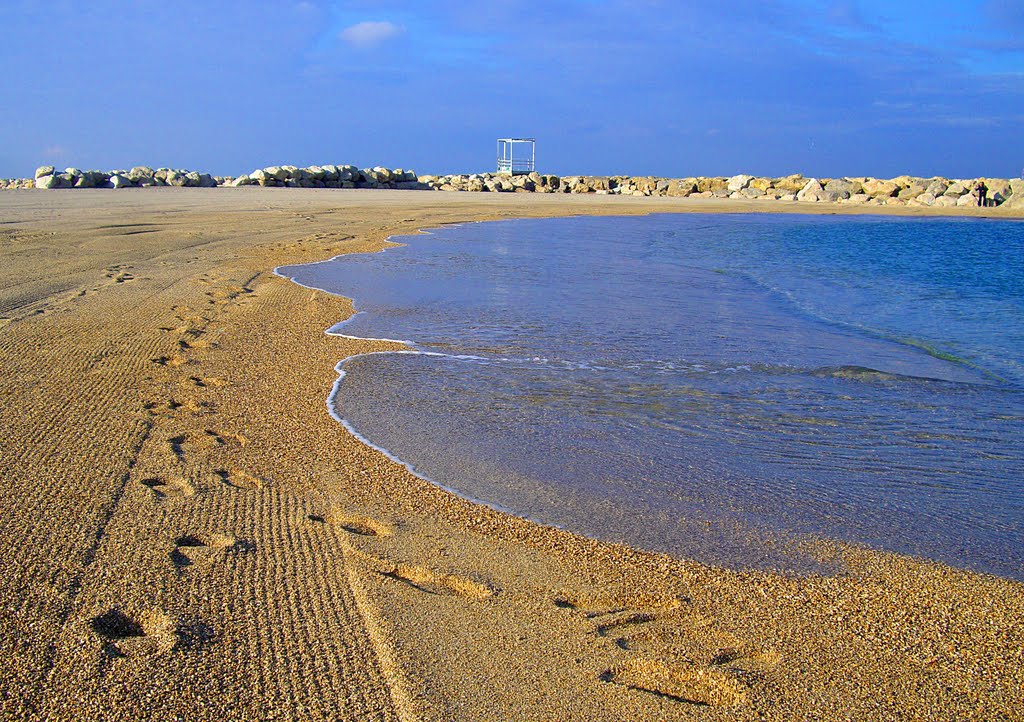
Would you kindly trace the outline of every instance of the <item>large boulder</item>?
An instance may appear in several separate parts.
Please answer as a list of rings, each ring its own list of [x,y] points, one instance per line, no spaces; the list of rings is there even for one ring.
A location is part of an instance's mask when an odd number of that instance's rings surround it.
[[[794,174],[789,176],[773,179],[772,186],[776,189],[785,193],[798,193],[807,185],[808,181],[802,174]]]
[[[115,173],[110,178],[109,182],[114,189],[132,187],[132,181],[125,175]]]
[[[696,191],[696,183],[694,178],[687,178],[685,179],[676,179],[670,180],[665,194],[672,197],[687,197]]]
[[[728,179],[721,177],[701,177],[697,179],[697,187],[699,192],[710,192],[712,193],[718,190],[727,190]]]
[[[870,196],[876,198],[883,197],[892,197],[898,193],[899,187],[896,181],[870,178],[867,178],[861,183],[863,192]]]
[[[35,187],[41,189],[53,189],[61,187],[61,178],[53,173],[40,176],[35,179]]]
[[[937,178],[927,185],[926,192],[936,197],[940,196],[945,194],[949,187],[949,183],[945,179]]]
[[[816,178],[810,178],[805,184],[801,190],[797,194],[797,201],[815,202],[824,199],[825,189]]]
[[[54,166],[50,165],[48,166],[41,166],[36,169],[34,178],[39,179],[48,176],[53,175],[55,170]]]
[[[957,198],[969,192],[968,188],[961,182],[957,181],[954,181],[949,184],[943,194],[943,195]]]
[[[997,203],[1001,203],[1011,195],[1011,190],[1010,181],[1003,179],[990,179],[987,181],[988,189],[988,197],[995,199]]]
[[[907,201],[917,197],[926,192],[926,186],[918,182],[913,182],[900,190],[897,197],[902,200]]]
[[[731,192],[737,192],[747,188],[755,177],[749,175],[739,174],[728,179],[726,188]]]
[[[841,179],[831,179],[824,187],[825,192],[836,193],[839,198],[847,199],[854,195],[862,192],[862,185],[858,182],[843,178]]]
[[[182,187],[186,185],[188,180],[184,174],[172,169],[168,169],[166,172],[166,181],[167,185],[172,186]]]
[[[134,182],[137,182],[145,178],[154,179],[155,172],[152,168],[143,166],[135,166],[128,172],[127,177]]]

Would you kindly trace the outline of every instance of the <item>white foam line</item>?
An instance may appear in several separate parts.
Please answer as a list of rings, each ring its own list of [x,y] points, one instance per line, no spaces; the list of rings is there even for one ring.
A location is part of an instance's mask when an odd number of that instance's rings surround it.
[[[418,472],[413,464],[406,462],[389,450],[372,442],[364,436],[346,419],[336,412],[336,402],[343,381],[347,373],[344,367],[348,362],[364,357],[379,355],[418,355],[453,358],[475,359],[480,357],[466,356],[453,356],[440,353],[411,350],[404,350],[366,352],[350,356],[340,361],[334,368],[338,375],[327,398],[326,405],[329,414],[360,442],[382,454],[392,461],[401,465],[414,475],[443,490],[469,502],[486,506],[500,512],[523,518],[527,518],[506,507],[471,496],[457,489],[439,482],[422,473]]]
[[[343,334],[327,329],[323,332],[327,335],[357,340],[374,341],[385,341],[402,344],[411,348],[398,350],[378,351],[355,354],[345,358],[337,363],[334,369],[338,375],[326,400],[326,405],[329,415],[339,423],[358,441],[382,454],[390,460],[401,465],[417,477],[461,499],[490,508],[496,511],[543,524],[504,506],[473,497],[457,489],[441,483],[417,471],[413,465],[403,460],[387,449],[374,443],[357,431],[353,425],[336,411],[336,400],[347,372],[344,367],[348,362],[365,356],[396,354],[433,356],[465,360],[489,361],[491,359],[470,355],[454,355],[418,350],[413,341],[368,338]],[[301,283],[294,278],[279,272],[284,266],[297,264],[284,264],[273,269],[274,274],[292,282],[301,287],[322,292],[335,297],[347,298],[341,295],[322,288]],[[338,254],[332,258],[300,265],[320,265],[351,254]],[[357,311],[354,315],[330,328],[335,328],[349,322],[363,312]],[[434,235],[431,231],[419,229],[418,234]],[[445,228],[457,227],[465,223],[446,224]],[[472,221],[466,223],[482,223],[486,221]],[[560,530],[564,527],[548,524]],[[382,253],[390,248],[385,248],[377,252]],[[394,237],[389,236],[386,240],[390,241]],[[395,238],[413,234],[403,234]]]

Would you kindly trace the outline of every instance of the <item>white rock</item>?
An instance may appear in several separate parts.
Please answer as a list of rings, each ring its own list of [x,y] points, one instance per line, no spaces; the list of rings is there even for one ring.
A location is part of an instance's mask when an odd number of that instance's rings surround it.
[[[749,186],[754,177],[749,175],[739,174],[728,179],[727,189],[731,192],[741,191]]]
[[[797,194],[797,200],[808,202],[815,202],[821,199],[824,195],[824,189],[817,179],[811,178]]]
[[[35,187],[41,189],[51,189],[60,187],[60,178],[51,173],[46,175],[38,176],[35,180]]]

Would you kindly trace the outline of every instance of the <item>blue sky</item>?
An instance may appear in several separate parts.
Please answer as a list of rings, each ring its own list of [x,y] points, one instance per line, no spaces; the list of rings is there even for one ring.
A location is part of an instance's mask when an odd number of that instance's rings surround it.
[[[298,1],[141,2],[0,0],[0,177],[28,176],[38,164],[105,169],[141,164],[175,166],[233,175],[270,164],[347,163],[412,168],[421,173],[491,171],[498,136],[536,136],[540,171],[562,174],[647,174],[668,176],[752,174],[1018,176],[1024,167],[1024,0],[860,2],[853,0],[733,0],[729,3],[647,0]]]

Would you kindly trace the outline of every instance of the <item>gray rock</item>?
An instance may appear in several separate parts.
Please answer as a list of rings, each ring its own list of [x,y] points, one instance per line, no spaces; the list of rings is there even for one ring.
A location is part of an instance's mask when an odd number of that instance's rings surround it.
[[[956,198],[968,193],[968,189],[959,181],[955,181],[948,185],[948,186],[942,195],[950,196]]]
[[[839,198],[846,199],[850,198],[853,194],[861,193],[863,190],[861,183],[844,178],[842,179],[832,179],[825,185],[824,190],[828,193],[836,193]]]
[[[114,189],[132,187],[132,182],[127,176],[116,173],[110,177],[109,182]]]
[[[53,174],[55,169],[53,165],[49,166],[41,166],[36,169],[34,178],[39,179]]]
[[[242,174],[227,184],[233,187],[238,187],[248,185],[252,182],[250,178],[247,174]]]
[[[937,178],[927,186],[926,192],[936,197],[945,194],[949,187],[949,184],[942,179]]]
[[[128,178],[136,182],[144,178],[154,178],[155,172],[152,168],[143,166],[136,166],[131,169],[127,175]]]

